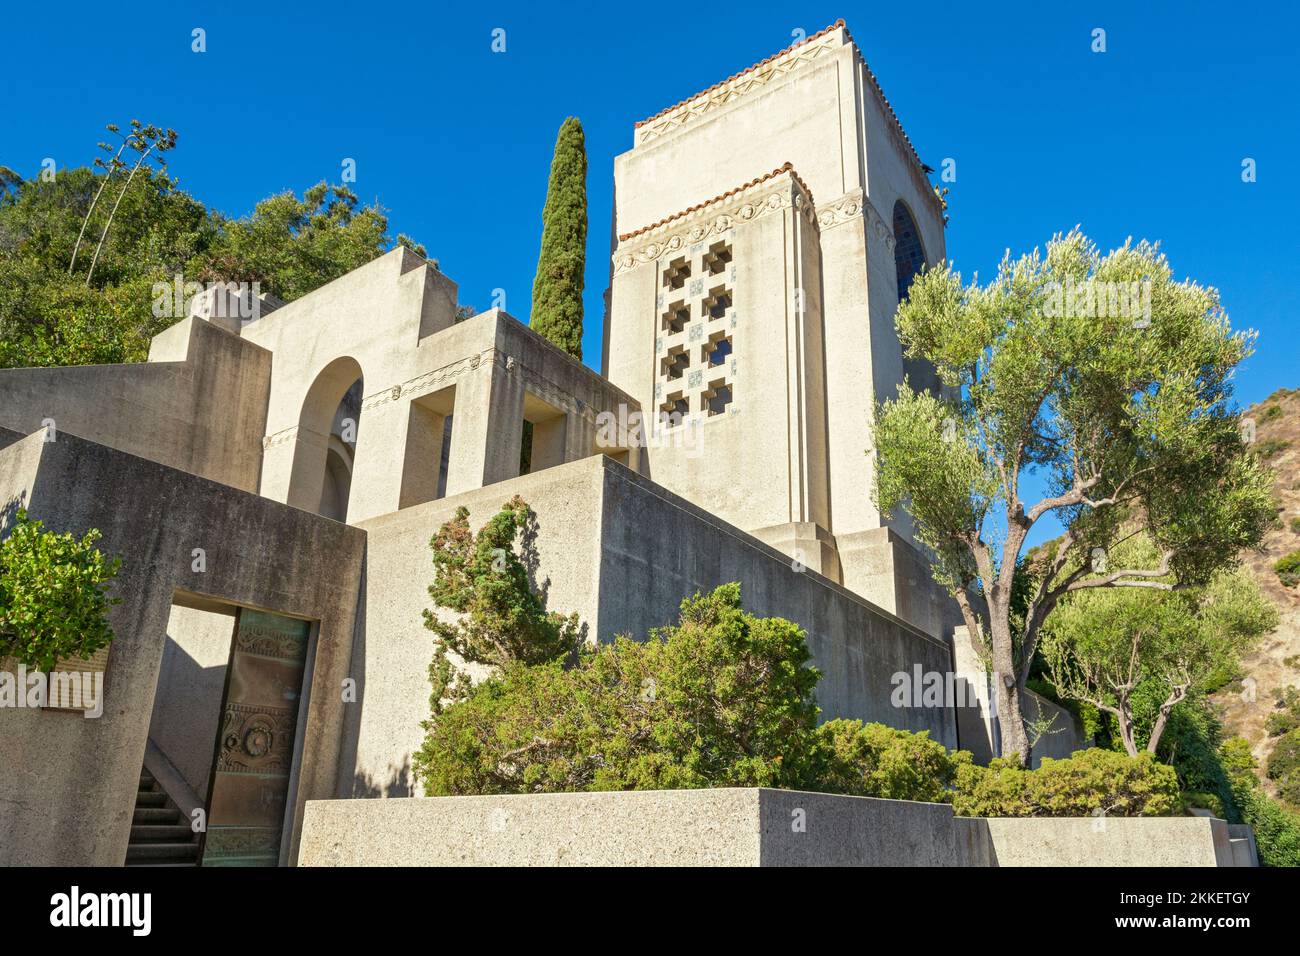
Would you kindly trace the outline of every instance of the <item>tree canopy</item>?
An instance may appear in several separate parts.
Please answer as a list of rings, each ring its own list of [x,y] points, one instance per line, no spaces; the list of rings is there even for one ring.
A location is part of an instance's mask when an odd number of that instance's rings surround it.
[[[1015,261],[1007,254],[992,282],[966,284],[950,265],[924,272],[915,279],[895,319],[907,356],[932,361],[944,386],[938,395],[904,388],[874,411],[874,447],[878,457],[872,494],[883,513],[906,507],[920,540],[933,552],[936,577],[956,598],[969,629],[989,650],[997,688],[1003,753],[1028,757],[1028,739],[1020,703],[1044,621],[1067,593],[1111,587],[1167,589],[1205,582],[1259,540],[1274,517],[1269,479],[1243,437],[1232,401],[1232,372],[1251,352],[1255,334],[1232,330],[1215,289],[1190,280],[1176,281],[1167,259],[1152,244],[1128,242],[1105,256],[1078,229]],[[1037,521],[1055,513],[1067,531],[1032,570],[1032,585],[1021,613],[1013,613],[1013,582],[1027,536]],[[1106,557],[1134,531],[1146,531],[1158,554],[1154,566],[1127,567]],[[1031,471],[1044,478],[1048,492],[1038,501],[1024,500],[1021,479]]]
[[[134,122],[115,152],[112,143],[99,144],[107,154],[92,167],[68,168],[27,181],[2,166],[0,176],[0,367],[122,363],[145,360],[151,338],[178,319],[176,315],[154,315],[154,284],[182,276],[186,282],[259,282],[261,291],[291,301],[390,250],[386,212],[379,206],[361,206],[356,195],[344,186],[317,183],[299,198],[290,190],[261,200],[249,217],[231,218],[184,193],[159,157],[177,145],[177,133]],[[424,255],[423,247],[404,237],[404,244]],[[110,123],[110,138],[121,135]]]

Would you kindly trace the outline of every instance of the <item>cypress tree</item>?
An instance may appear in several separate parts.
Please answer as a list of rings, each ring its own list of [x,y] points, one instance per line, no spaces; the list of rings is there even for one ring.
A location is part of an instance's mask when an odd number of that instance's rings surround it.
[[[587,219],[585,138],[579,119],[570,116],[563,123],[557,136],[543,215],[543,226],[540,255],[533,288],[530,325],[535,331],[579,360],[582,352],[583,298]]]

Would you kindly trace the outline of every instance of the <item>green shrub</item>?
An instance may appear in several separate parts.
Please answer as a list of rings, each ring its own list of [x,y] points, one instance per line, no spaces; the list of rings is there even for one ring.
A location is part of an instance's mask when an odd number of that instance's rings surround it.
[[[1267,460],[1281,453],[1290,447],[1291,442],[1287,440],[1275,439],[1256,443],[1254,447],[1257,454],[1261,460]]]
[[[88,659],[115,638],[107,620],[108,609],[119,601],[108,596],[107,590],[120,568],[120,559],[107,557],[94,546],[102,534],[93,529],[79,539],[70,534],[58,534],[44,530],[42,522],[28,518],[26,511],[18,510],[9,536],[0,545],[0,657],[12,656],[25,665],[42,670],[52,670],[59,660],[75,657]]]
[[[1292,533],[1300,534],[1300,516],[1293,516],[1289,522],[1289,526]]]
[[[1267,717],[1265,726],[1269,737],[1280,737],[1300,727],[1300,692],[1294,687],[1290,686],[1283,689],[1279,689],[1274,712]]]
[[[1208,810],[1217,818],[1226,820],[1228,813],[1224,800],[1217,793],[1203,792],[1183,792],[1180,796],[1180,805],[1184,812],[1194,808]]]
[[[658,629],[642,644],[626,637],[581,653],[572,667],[556,661],[540,665],[510,664],[426,722],[427,736],[413,763],[428,795],[540,792],[554,790],[671,789],[719,786],[807,787],[814,780],[819,756],[814,689],[818,679],[801,628],[780,618],[758,618],[741,610],[739,584],[729,584],[683,601],[679,625]]]
[[[1230,779],[1235,803],[1240,809],[1242,821],[1253,826],[1260,861],[1263,866],[1286,867],[1300,866],[1300,814],[1289,811],[1263,791],[1254,773],[1255,763],[1249,742],[1242,737],[1226,740],[1220,749],[1223,768]]]
[[[1274,569],[1284,586],[1293,587],[1300,583],[1300,550],[1289,553],[1274,563]]]
[[[1281,416],[1282,410],[1280,406],[1276,405],[1267,405],[1259,411],[1257,418],[1258,422],[1262,423],[1270,421]]]
[[[1268,757],[1266,774],[1269,779],[1280,780],[1300,770],[1300,731],[1292,730],[1278,740]]]
[[[821,791],[892,799],[932,802],[948,802],[959,770],[971,762],[971,755],[965,751],[950,752],[941,744],[929,738],[928,732],[913,733],[877,723],[864,724],[856,720],[832,720],[818,727],[819,742],[823,749],[817,770],[816,788]]]
[[[1178,782],[1174,770],[1145,752],[1134,758],[1115,751],[1091,747],[1060,761],[1044,757],[1038,770],[1027,770],[999,757],[986,768],[967,763],[960,768],[953,802],[955,813],[969,816],[1131,816],[1172,814],[1179,806]]]

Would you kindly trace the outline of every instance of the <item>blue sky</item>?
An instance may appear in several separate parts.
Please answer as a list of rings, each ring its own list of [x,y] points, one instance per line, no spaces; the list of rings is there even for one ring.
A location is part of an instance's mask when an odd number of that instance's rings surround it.
[[[344,157],[357,160],[356,192],[389,208],[393,228],[421,240],[461,288],[461,301],[484,309],[501,287],[510,313],[527,318],[553,136],[566,115],[580,116],[588,136],[590,214],[584,354],[597,367],[607,272],[613,156],[631,147],[632,124],[787,46],[796,28],[812,33],[843,16],[925,161],[937,168],[947,156],[958,163],[950,192],[949,256],[965,273],[991,274],[1005,248],[1020,253],[1077,223],[1106,250],[1130,235],[1160,240],[1177,273],[1219,287],[1234,324],[1260,330],[1259,349],[1238,377],[1242,404],[1300,384],[1298,189],[1300,86],[1295,69],[1300,16],[1293,4],[1112,3],[798,4],[583,5],[506,3],[392,4],[264,2],[166,3],[135,14],[131,6],[13,4],[3,18],[1,162],[31,177],[49,156],[61,167],[90,163],[104,123],[138,117],[181,133],[171,165],[185,189],[210,206],[239,215],[270,193],[338,179]],[[207,53],[191,52],[191,30],[206,30]],[[1106,30],[1106,53],[1091,52],[1093,28]],[[491,52],[493,29],[506,30],[506,53]],[[1242,183],[1241,163],[1256,160],[1257,182]]]

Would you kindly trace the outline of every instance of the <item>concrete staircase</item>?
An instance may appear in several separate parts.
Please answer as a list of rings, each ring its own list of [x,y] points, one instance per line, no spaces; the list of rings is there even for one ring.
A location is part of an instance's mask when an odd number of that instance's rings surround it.
[[[198,866],[199,835],[193,832],[189,821],[148,770],[142,768],[133,816],[131,833],[125,861],[125,866]]]

